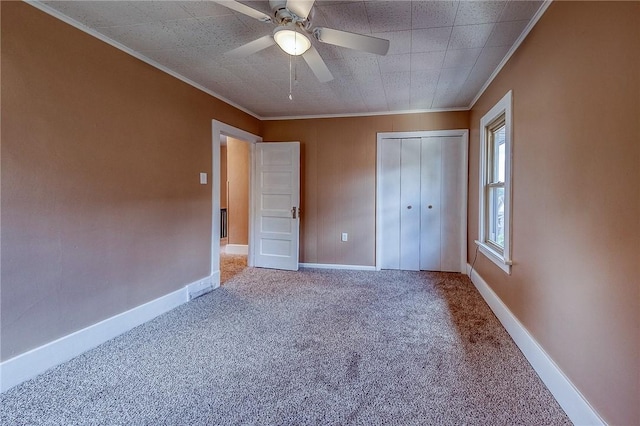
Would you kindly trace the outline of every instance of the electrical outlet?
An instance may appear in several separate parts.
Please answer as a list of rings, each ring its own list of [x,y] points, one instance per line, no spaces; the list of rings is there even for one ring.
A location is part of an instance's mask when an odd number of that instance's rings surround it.
[[[341,241],[343,242],[347,242],[348,240],[348,233],[342,233],[341,236]]]
[[[207,184],[207,173],[200,172],[200,184]]]

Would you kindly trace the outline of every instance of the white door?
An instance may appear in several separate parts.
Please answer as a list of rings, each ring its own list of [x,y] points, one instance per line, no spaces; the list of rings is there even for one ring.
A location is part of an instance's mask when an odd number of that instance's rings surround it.
[[[255,214],[253,220],[253,229],[256,230],[254,238],[254,266],[268,268],[290,270],[298,270],[299,252],[299,188],[300,168],[299,164],[300,150],[299,142],[280,142],[278,143],[259,143],[255,145],[255,186],[253,194],[254,198]]]

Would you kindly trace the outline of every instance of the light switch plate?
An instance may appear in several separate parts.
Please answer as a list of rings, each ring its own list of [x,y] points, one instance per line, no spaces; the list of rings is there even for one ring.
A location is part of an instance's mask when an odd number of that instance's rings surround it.
[[[200,184],[207,184],[207,173],[202,173],[201,171],[200,176]]]
[[[341,236],[341,241],[343,242],[347,242],[348,240],[348,233],[342,233]]]

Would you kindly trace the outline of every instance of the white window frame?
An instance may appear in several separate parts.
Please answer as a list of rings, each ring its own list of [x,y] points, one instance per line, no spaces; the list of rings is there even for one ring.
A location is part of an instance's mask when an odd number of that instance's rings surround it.
[[[510,274],[512,265],[511,252],[511,231],[512,225],[511,220],[512,146],[513,133],[512,118],[512,91],[509,91],[493,108],[483,116],[480,122],[480,160],[479,169],[480,173],[479,186],[479,234],[476,243],[480,251],[495,264],[508,274]],[[488,242],[488,217],[487,210],[489,202],[487,187],[489,183],[489,156],[490,140],[488,136],[489,128],[504,114],[505,128],[505,171],[504,194],[504,248],[501,252],[495,246]]]

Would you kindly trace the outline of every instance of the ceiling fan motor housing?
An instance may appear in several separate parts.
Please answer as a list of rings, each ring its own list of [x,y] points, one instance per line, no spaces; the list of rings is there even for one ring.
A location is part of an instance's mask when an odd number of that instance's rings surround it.
[[[270,0],[269,4],[271,8],[275,23],[282,26],[293,24],[305,30],[310,30],[311,24],[311,20],[314,10],[312,9],[307,17],[305,18],[298,16],[286,7],[286,1],[280,0]]]

